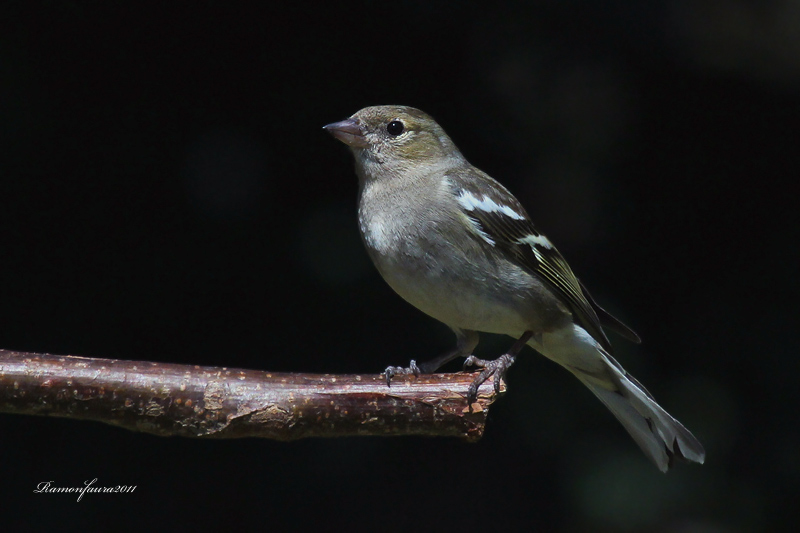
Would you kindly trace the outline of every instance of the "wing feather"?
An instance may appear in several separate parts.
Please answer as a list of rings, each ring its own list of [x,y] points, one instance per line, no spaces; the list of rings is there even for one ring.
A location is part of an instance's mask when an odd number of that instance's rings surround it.
[[[547,283],[568,306],[584,328],[608,351],[612,348],[602,328],[600,314],[604,323],[627,338],[635,341],[639,338],[633,331],[597,305],[574,274],[563,257],[547,238],[538,231],[517,199],[501,185],[480,171],[475,171],[466,175],[459,173],[458,179],[449,180],[463,212],[485,240],[487,236],[499,248],[515,257],[518,262]]]

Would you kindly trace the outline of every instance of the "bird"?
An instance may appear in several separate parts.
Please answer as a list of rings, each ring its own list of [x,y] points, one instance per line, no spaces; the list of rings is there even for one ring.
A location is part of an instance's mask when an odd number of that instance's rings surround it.
[[[467,401],[471,409],[480,385],[493,376],[495,388],[526,344],[570,372],[612,412],[645,454],[664,473],[679,459],[703,464],[706,452],[695,436],[656,402],[651,394],[614,359],[604,326],[632,342],[641,342],[636,333],[597,304],[551,241],[536,229],[524,207],[502,184],[469,163],[440,125],[425,112],[409,106],[385,105],[362,108],[347,119],[326,125],[323,129],[348,146],[354,157],[359,186],[358,223],[365,249],[382,277],[397,294],[424,313],[448,326],[456,335],[456,348],[426,362],[411,361],[408,367],[390,366],[384,371],[389,386],[394,375],[432,373],[456,357],[465,357],[464,368],[474,366],[482,370],[469,387]],[[495,360],[482,360],[473,355],[481,332],[507,335],[516,339],[510,349]]]

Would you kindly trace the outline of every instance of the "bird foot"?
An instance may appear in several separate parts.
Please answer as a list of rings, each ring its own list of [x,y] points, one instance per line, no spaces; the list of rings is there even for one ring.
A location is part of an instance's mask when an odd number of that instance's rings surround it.
[[[408,367],[390,366],[386,368],[384,372],[386,377],[387,386],[391,387],[391,380],[394,376],[399,375],[408,375],[412,374],[416,377],[419,377],[421,371],[417,364],[415,360],[411,360]]]
[[[477,401],[477,395],[479,387],[492,376],[494,376],[494,385],[495,393],[499,395],[500,389],[500,382],[515,360],[515,355],[507,353],[494,360],[485,360],[479,359],[472,355],[468,356],[464,363],[464,370],[471,366],[475,366],[483,369],[475,380],[471,384],[468,390],[467,398],[470,411],[472,411],[472,404]]]

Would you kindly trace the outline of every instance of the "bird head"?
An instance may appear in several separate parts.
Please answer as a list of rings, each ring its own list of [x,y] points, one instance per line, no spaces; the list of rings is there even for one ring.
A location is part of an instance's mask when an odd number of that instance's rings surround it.
[[[438,169],[443,165],[461,163],[463,158],[457,148],[441,127],[427,114],[415,108],[403,106],[375,106],[362,109],[347,119],[324,126],[325,130],[350,147],[356,158],[357,167],[370,178],[378,174],[383,175],[406,171],[410,169],[417,171],[427,168]]]

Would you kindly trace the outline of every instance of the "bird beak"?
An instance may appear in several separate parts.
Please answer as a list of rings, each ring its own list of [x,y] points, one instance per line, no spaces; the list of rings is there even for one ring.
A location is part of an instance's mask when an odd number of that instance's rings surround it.
[[[365,135],[365,131],[357,121],[351,117],[342,121],[326,125],[322,128],[329,132],[337,139],[351,147],[356,148],[366,148],[368,145]]]

